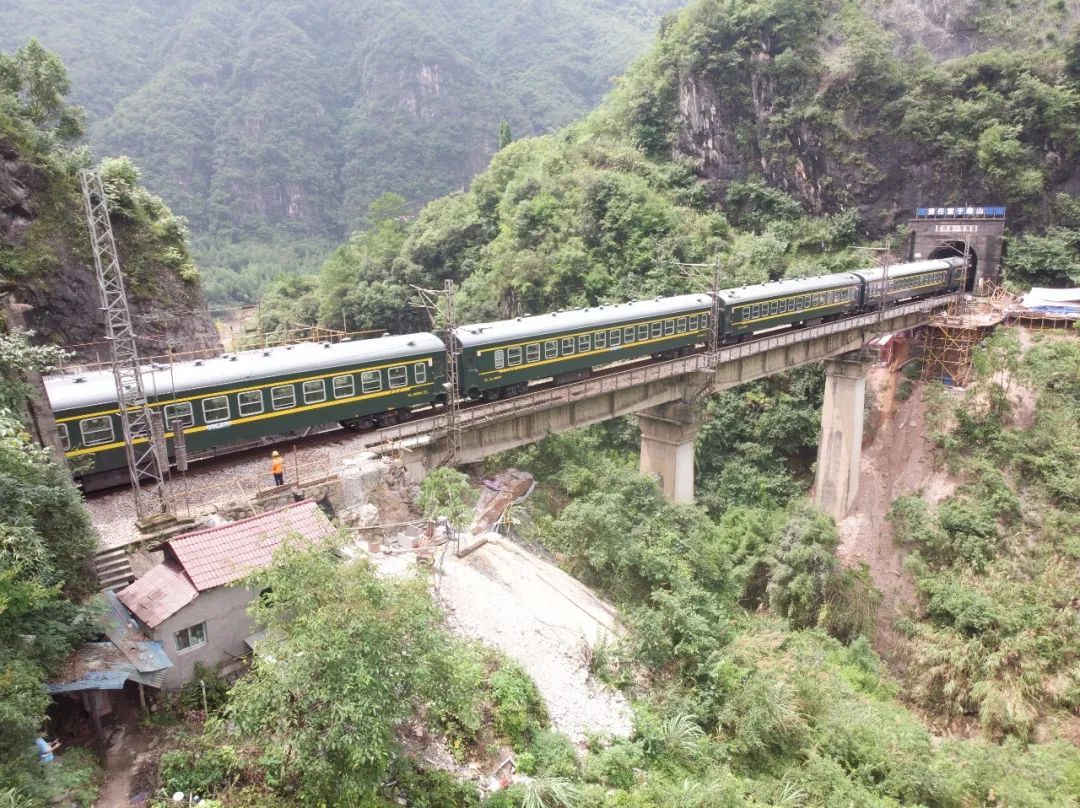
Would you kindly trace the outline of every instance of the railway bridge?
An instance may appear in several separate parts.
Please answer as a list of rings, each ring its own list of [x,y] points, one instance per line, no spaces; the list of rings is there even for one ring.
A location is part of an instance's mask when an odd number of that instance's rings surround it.
[[[811,363],[825,362],[827,377],[815,490],[817,504],[836,518],[844,516],[858,489],[867,362],[854,353],[876,336],[926,324],[931,313],[958,298],[956,294],[916,301],[815,326],[763,336],[752,341],[668,361],[614,369],[584,381],[556,387],[541,388],[510,399],[463,408],[453,418],[445,412],[370,433],[368,444],[375,451],[400,451],[415,479],[437,465],[468,463],[560,433],[629,414],[636,414],[641,428],[640,470],[659,479],[666,497],[675,502],[692,502],[694,486],[694,441],[701,422],[699,400],[710,394]]]

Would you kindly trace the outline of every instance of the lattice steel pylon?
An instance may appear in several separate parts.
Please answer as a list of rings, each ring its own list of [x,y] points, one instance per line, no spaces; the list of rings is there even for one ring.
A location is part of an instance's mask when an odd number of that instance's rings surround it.
[[[172,511],[168,495],[168,468],[164,443],[163,430],[152,423],[152,414],[145,395],[135,336],[133,331],[119,259],[109,213],[107,199],[99,172],[83,169],[79,174],[81,183],[96,273],[101,294],[112,367],[135,506],[140,521],[161,515],[168,516]]]
[[[428,312],[434,330],[444,330],[446,336],[444,341],[447,350],[446,365],[446,388],[447,392],[446,409],[446,430],[447,452],[441,464],[450,467],[460,452],[461,444],[461,428],[459,418],[460,399],[458,391],[460,346],[456,337],[457,328],[454,299],[456,290],[453,280],[447,279],[442,290],[431,290],[413,286],[421,301],[420,306]]]

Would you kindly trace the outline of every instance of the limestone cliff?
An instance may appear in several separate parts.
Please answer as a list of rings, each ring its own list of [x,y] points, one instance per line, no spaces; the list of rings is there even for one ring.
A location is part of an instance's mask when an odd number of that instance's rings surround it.
[[[24,313],[26,324],[37,332],[39,341],[71,347],[80,359],[108,359],[108,346],[104,341],[105,328],[75,168],[27,146],[20,138],[0,129],[0,275],[5,291],[13,293],[17,301],[30,307]],[[122,182],[113,182],[111,187],[129,196],[118,205],[112,221],[128,286],[129,302],[141,351],[146,355],[163,354],[171,347],[177,351],[221,347],[187,251],[182,224],[157,200],[136,186],[125,188]]]

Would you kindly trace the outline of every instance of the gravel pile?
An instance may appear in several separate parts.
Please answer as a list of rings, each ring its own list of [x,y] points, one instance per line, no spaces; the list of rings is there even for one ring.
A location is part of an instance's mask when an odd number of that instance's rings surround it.
[[[582,650],[603,638],[612,639],[618,628],[615,610],[566,573],[528,553],[505,539],[492,538],[488,543],[462,560],[447,552],[438,592],[455,626],[464,635],[495,646],[523,666],[535,682],[547,705],[553,726],[577,741],[584,741],[586,730],[627,738],[632,730],[632,713],[624,696],[589,677]]]

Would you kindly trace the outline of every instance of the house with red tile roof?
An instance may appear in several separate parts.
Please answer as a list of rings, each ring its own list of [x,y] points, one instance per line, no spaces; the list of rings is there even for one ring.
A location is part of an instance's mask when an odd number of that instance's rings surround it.
[[[306,500],[234,522],[179,535],[164,544],[164,560],[117,594],[119,598],[151,639],[161,643],[172,665],[164,674],[163,688],[177,688],[191,679],[196,662],[211,667],[240,658],[250,650],[247,639],[252,632],[252,623],[246,609],[257,593],[241,583],[251,573],[270,566],[275,551],[288,541],[298,546],[317,544],[335,533],[333,526],[314,501]]]

